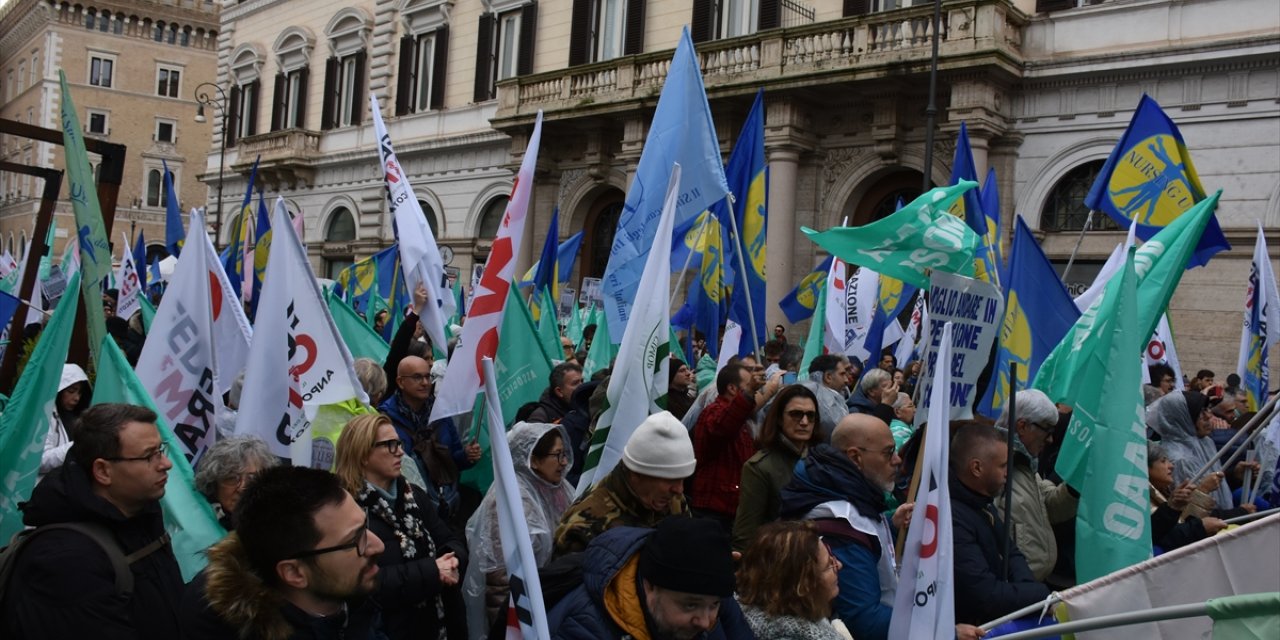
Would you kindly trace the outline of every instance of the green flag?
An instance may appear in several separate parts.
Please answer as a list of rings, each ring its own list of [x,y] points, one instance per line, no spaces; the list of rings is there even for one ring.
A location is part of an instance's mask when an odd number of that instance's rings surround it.
[[[1077,511],[1076,530],[1077,546],[1091,552],[1076,554],[1077,579],[1083,583],[1148,559],[1152,551],[1149,508],[1149,487],[1140,359],[1149,335],[1137,329],[1138,300],[1133,248],[1120,275],[1110,281],[1100,302],[1089,340],[1094,346],[1080,364],[1090,374],[1082,377],[1080,400],[1076,403],[1056,468],[1066,482],[1079,490],[1081,496]]]
[[[560,334],[556,312],[549,290],[543,289],[539,306],[543,311],[537,325],[538,338],[547,354],[554,360],[559,361],[564,360],[563,349],[560,338]]]
[[[385,362],[389,349],[388,344],[367,324],[359,316],[347,303],[334,295],[331,289],[325,292],[325,297],[336,328],[354,358],[369,358],[379,363]]]
[[[961,181],[955,185],[932,189],[898,211],[880,220],[858,227],[839,227],[820,232],[802,226],[802,230],[814,242],[847,263],[859,265],[925,289],[929,287],[929,272],[933,269],[969,277],[974,275],[974,257],[979,237],[964,221],[947,212],[951,205],[966,192],[978,186],[975,181]]]
[[[47,233],[44,247],[46,248],[42,253],[39,262],[38,276],[39,280],[43,281],[48,279],[52,265],[52,250],[56,236],[57,222],[55,216],[50,222]]]
[[[1136,328],[1140,335],[1151,336],[1164,313],[1206,226],[1211,218],[1221,194],[1220,190],[1187,211],[1142,245],[1135,253],[1135,271],[1137,275],[1138,313]],[[1044,361],[1037,373],[1033,387],[1044,391],[1053,401],[1072,405],[1083,396],[1081,389],[1085,379],[1099,374],[1086,368],[1090,355],[1098,347],[1089,339],[1094,325],[1100,321],[1100,299],[1086,310],[1057,346]]]
[[[61,119],[66,169],[70,198],[75,216],[75,232],[68,240],[78,239],[82,277],[80,281],[81,291],[84,298],[89,342],[95,363],[99,363],[101,346],[107,334],[102,306],[102,284],[112,271],[112,258],[97,194],[95,181],[84,144],[83,132],[63,70],[59,70]]]
[[[41,334],[25,369],[18,379],[4,413],[0,415],[0,542],[6,545],[14,534],[23,528],[22,517],[17,504],[28,499],[35,485],[47,434],[50,427],[63,366],[66,359],[78,304],[76,295],[61,297],[48,324]],[[79,275],[74,275],[68,287],[79,286]]]
[[[218,522],[210,504],[195,488],[193,469],[181,453],[183,447],[130,366],[114,340],[108,337],[101,346],[101,356],[93,398],[94,404],[111,403],[123,403],[142,406],[156,412],[158,429],[168,450],[174,454],[168,457],[173,465],[169,472],[164,495],[160,500],[166,529],[185,581],[189,581],[207,565],[206,549],[225,536],[226,532]]]
[[[1262,640],[1280,637],[1280,592],[1268,592],[1237,595],[1211,599],[1206,602],[1208,614],[1213,620],[1213,638],[1229,638],[1233,640]]]
[[[584,326],[582,313],[575,303],[574,308],[571,312],[565,331],[565,335],[570,338],[576,349],[580,348],[583,341],[583,332]]]
[[[583,373],[584,379],[589,379],[595,372],[609,368],[616,354],[616,349],[612,343],[605,315],[601,309],[597,309],[594,321],[596,329],[586,360],[583,364]]]
[[[139,298],[141,313],[141,317],[145,332],[149,333],[153,321],[156,314],[156,308],[151,302],[148,296],[140,293]]]
[[[828,286],[821,286],[819,290],[819,294],[815,306],[815,310],[811,320],[810,330],[805,343],[800,370],[801,374],[807,376],[812,360],[823,353],[824,345],[824,337]]]

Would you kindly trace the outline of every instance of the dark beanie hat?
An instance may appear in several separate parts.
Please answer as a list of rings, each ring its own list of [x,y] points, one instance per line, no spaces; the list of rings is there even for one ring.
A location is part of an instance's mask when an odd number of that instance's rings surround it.
[[[732,596],[734,591],[734,568],[729,536],[717,522],[708,519],[681,517],[668,517],[659,523],[641,550],[638,569],[640,576],[655,586],[678,592],[723,597]]]

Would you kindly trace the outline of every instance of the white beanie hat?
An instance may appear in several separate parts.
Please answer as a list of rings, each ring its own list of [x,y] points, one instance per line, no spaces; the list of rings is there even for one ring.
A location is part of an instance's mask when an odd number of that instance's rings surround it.
[[[696,464],[693,446],[687,428],[669,412],[663,411],[647,417],[631,435],[624,448],[622,461],[629,470],[644,475],[666,479],[685,479],[693,474]]]

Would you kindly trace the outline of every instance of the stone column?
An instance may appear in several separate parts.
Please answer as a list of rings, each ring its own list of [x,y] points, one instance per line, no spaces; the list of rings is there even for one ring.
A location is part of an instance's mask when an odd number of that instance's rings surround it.
[[[797,221],[795,216],[797,179],[800,149],[792,146],[767,147],[769,171],[769,181],[766,268],[766,297],[765,306],[767,329],[777,324],[787,324],[786,318],[778,306],[778,302],[786,295],[795,284],[792,278],[797,230]]]

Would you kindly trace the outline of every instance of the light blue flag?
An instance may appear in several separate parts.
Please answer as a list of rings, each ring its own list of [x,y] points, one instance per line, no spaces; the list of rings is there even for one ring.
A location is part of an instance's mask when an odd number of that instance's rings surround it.
[[[673,164],[678,163],[683,167],[675,223],[679,225],[725,197],[729,193],[717,139],[697,59],[689,32],[685,27],[672,60],[640,158],[635,176],[629,188],[603,279],[604,306],[614,343],[621,340],[657,228]]]

